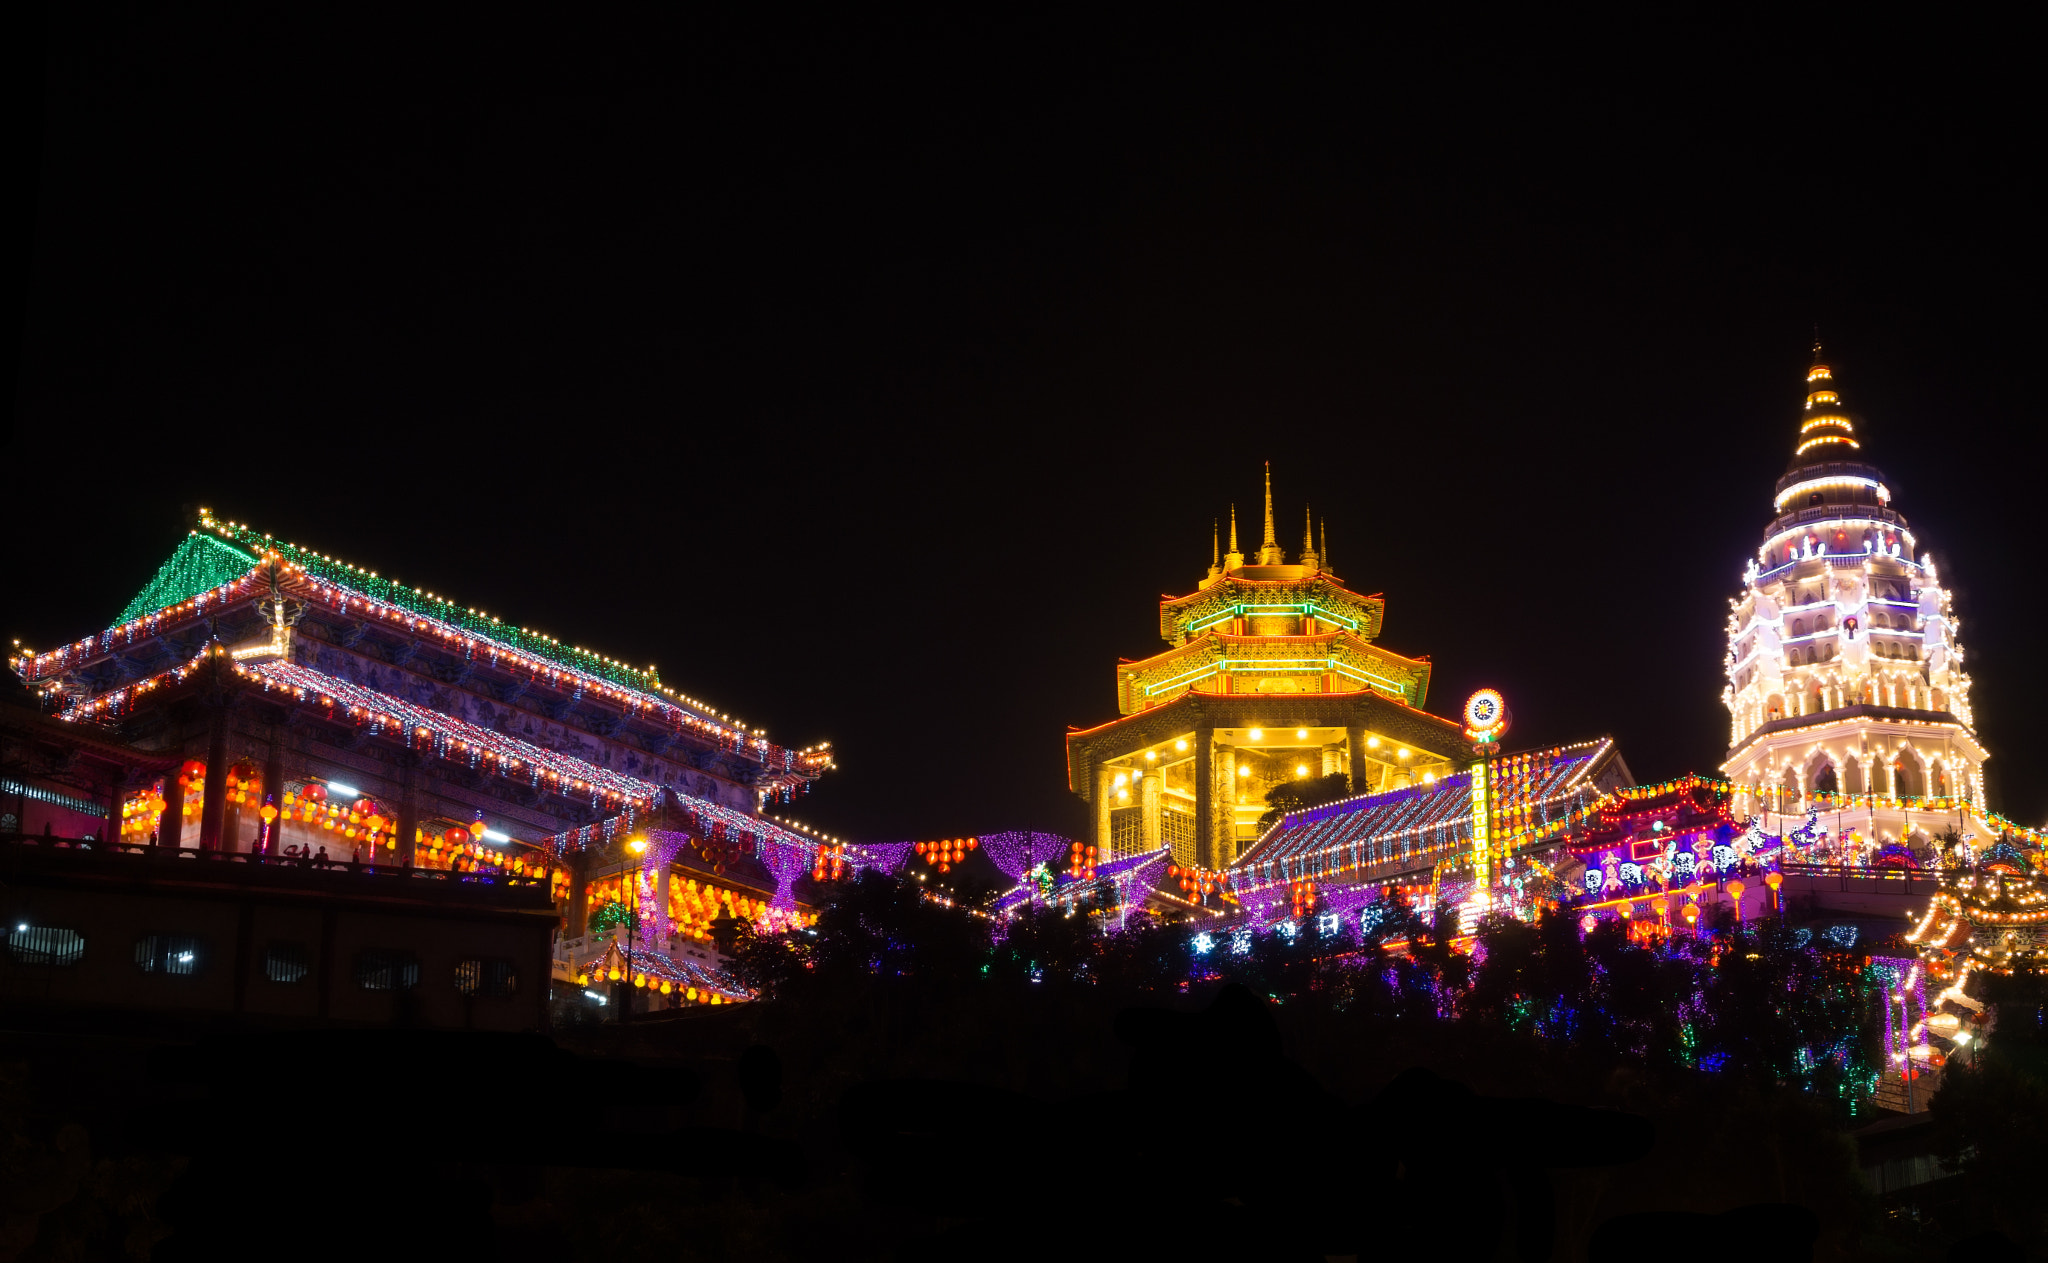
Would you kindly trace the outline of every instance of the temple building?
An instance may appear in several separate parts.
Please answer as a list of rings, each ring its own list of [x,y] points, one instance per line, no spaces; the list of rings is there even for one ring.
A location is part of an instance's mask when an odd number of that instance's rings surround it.
[[[1116,668],[1119,719],[1067,735],[1070,787],[1096,810],[1091,844],[1102,861],[1168,849],[1178,864],[1220,871],[1257,838],[1268,790],[1287,781],[1345,774],[1354,792],[1379,792],[1426,785],[1452,773],[1469,751],[1460,725],[1424,712],[1431,665],[1378,646],[1386,602],[1348,590],[1331,567],[1327,548],[1306,516],[1302,548],[1290,558],[1277,539],[1268,465],[1262,542],[1254,555],[1241,551],[1233,507],[1226,551],[1216,538],[1208,571],[1191,593],[1161,600],[1159,630],[1167,650]]]
[[[1724,698],[1731,716],[1731,748],[1722,770],[1738,791],[1735,813],[1759,815],[1772,832],[1787,824],[1779,816],[1821,812],[1838,835],[1859,834],[1866,845],[1923,844],[1948,829],[1988,836],[1982,769],[1987,754],[1975,733],[1951,596],[1938,582],[1935,563],[1896,508],[1882,471],[1864,457],[1857,424],[1844,405],[1839,379],[1816,345],[1788,470],[1776,483],[1773,517],[1744,573],[1744,589],[1731,603]]]
[[[329,871],[397,873],[421,880],[381,889],[426,891],[436,875],[473,874],[538,894],[556,913],[548,980],[527,960],[518,969],[527,996],[555,984],[571,996],[617,977],[645,1008],[744,998],[721,964],[718,926],[746,920],[769,930],[801,923],[834,862],[819,844],[761,818],[763,805],[787,801],[831,766],[828,746],[790,750],[721,712],[665,686],[654,669],[619,662],[202,511],[198,526],[113,625],[50,652],[21,651],[8,664],[39,697],[33,760],[7,766],[15,833],[40,823],[89,845],[101,867],[124,855],[212,857],[266,869],[296,859]],[[421,986],[455,985],[432,963],[412,969]],[[340,958],[306,963],[324,977],[347,972]]]

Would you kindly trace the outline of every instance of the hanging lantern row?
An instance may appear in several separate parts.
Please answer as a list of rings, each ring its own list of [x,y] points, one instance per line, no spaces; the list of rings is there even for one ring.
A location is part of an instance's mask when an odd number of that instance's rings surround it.
[[[1314,909],[1316,900],[1316,883],[1312,880],[1303,880],[1290,883],[1291,904],[1294,917],[1298,919]]]
[[[698,854],[711,868],[714,874],[723,874],[728,866],[752,851],[750,840],[741,837],[721,821],[713,821],[704,836],[693,841]]]
[[[967,838],[915,843],[914,850],[941,873],[949,872],[953,865],[963,862],[968,853],[978,849],[979,843],[977,838]]]
[[[1093,880],[1096,876],[1096,865],[1097,848],[1077,841],[1071,844],[1069,860],[1069,872],[1072,877],[1083,880]]]
[[[820,845],[816,850],[812,872],[812,879],[817,882],[842,879],[845,874],[845,848],[842,844]]]
[[[1201,868],[1175,865],[1170,864],[1167,869],[1167,876],[1176,879],[1180,890],[1192,899],[1199,901],[1223,890],[1223,876],[1221,872]]]

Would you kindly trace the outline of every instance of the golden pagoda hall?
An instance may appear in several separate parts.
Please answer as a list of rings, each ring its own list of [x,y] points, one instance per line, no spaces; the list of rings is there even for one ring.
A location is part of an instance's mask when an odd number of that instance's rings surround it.
[[[1104,861],[1167,848],[1179,864],[1224,870],[1256,837],[1268,790],[1291,780],[1345,773],[1355,793],[1373,793],[1432,783],[1462,766],[1470,747],[1459,724],[1425,712],[1431,664],[1376,645],[1384,623],[1385,600],[1351,591],[1338,577],[1307,518],[1301,550],[1291,556],[1278,544],[1268,465],[1262,542],[1254,555],[1241,551],[1233,507],[1227,551],[1215,540],[1208,572],[1191,593],[1161,600],[1159,628],[1165,651],[1117,666],[1118,719],[1067,735],[1070,788],[1094,808],[1093,844]]]

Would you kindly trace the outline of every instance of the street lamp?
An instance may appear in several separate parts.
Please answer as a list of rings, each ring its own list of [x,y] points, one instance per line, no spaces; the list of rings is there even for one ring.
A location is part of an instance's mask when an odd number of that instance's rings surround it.
[[[628,942],[625,963],[625,986],[621,988],[622,1005],[619,1017],[621,1023],[628,1023],[633,1013],[633,987],[644,985],[644,980],[636,971],[632,955],[639,916],[640,891],[638,886],[639,874],[637,869],[628,865],[623,874],[629,894]],[[643,834],[633,836],[626,844],[627,850],[636,857],[644,854],[648,848],[648,838]]]

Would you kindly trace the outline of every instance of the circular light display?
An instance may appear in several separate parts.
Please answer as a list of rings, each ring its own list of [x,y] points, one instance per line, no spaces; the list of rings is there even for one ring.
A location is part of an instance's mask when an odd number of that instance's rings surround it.
[[[1465,704],[1464,715],[1468,727],[1479,730],[1491,729],[1496,725],[1505,708],[1504,700],[1497,691],[1488,688],[1479,690],[1470,696]]]
[[[1465,704],[1463,712],[1466,735],[1472,742],[1489,745],[1498,741],[1506,730],[1511,718],[1503,697],[1495,689],[1487,688],[1473,693]]]

